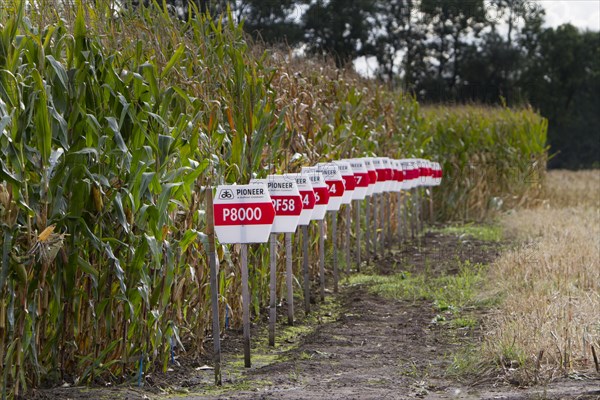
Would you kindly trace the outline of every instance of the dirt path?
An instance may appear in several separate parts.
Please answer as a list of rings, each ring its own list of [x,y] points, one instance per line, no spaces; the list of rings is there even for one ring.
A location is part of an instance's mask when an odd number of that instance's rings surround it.
[[[408,302],[390,301],[371,295],[363,287],[350,287],[343,294],[342,313],[337,321],[322,325],[296,349],[290,352],[286,361],[250,370],[247,374],[250,386],[257,385],[253,390],[227,392],[219,395],[186,396],[185,400],[208,399],[387,399],[553,399],[600,399],[600,381],[575,381],[567,380],[536,388],[520,389],[498,382],[487,381],[480,385],[470,386],[444,377],[452,361],[452,354],[467,343],[476,341],[477,337],[467,331],[452,332],[443,327],[430,323],[436,314],[430,305]]]
[[[244,399],[264,398],[269,399],[371,399],[423,397],[432,393],[444,394],[453,393],[461,388],[434,377],[449,364],[444,355],[452,346],[436,328],[430,324],[434,314],[429,306],[383,300],[368,293],[363,287],[346,288],[343,297],[343,313],[337,321],[321,326],[316,332],[305,339],[303,344],[291,354],[289,360],[250,371],[248,379],[271,383],[260,390],[225,394],[217,398]]]
[[[165,399],[174,398],[187,400],[206,399],[506,399],[579,399],[583,400],[600,399],[600,379],[596,377],[579,377],[532,388],[517,388],[504,382],[500,377],[488,374],[474,378],[453,379],[448,373],[455,355],[477,345],[481,337],[479,325],[462,328],[435,322],[439,314],[430,300],[405,301],[388,299],[372,294],[365,285],[342,285],[340,294],[332,297],[301,326],[286,329],[274,350],[262,344],[265,336],[258,326],[253,333],[253,340],[257,348],[253,350],[253,367],[247,370],[242,367],[240,334],[230,331],[225,341],[223,388],[211,386],[212,371],[201,368],[202,360],[191,362],[184,360],[167,373],[147,377],[145,388],[122,387],[94,389],[60,388],[36,393],[38,399]],[[423,247],[404,247],[402,251],[396,250],[377,263],[374,273],[388,275],[399,272],[400,268],[416,274],[426,268],[431,276],[457,273],[457,263],[463,261],[489,263],[498,253],[499,245],[451,235],[434,234],[427,237]],[[488,309],[471,310],[473,317],[480,321]]]

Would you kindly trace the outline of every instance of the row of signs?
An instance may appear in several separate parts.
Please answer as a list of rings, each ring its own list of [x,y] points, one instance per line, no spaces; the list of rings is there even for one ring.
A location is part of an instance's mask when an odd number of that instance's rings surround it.
[[[366,157],[317,164],[311,167],[303,167],[300,173],[277,175],[270,175],[265,179],[252,179],[248,185],[218,185],[214,205],[214,218],[215,232],[221,243],[263,243],[267,241],[270,233],[294,233],[298,225],[308,225],[310,221],[324,219],[326,212],[339,210],[342,204],[348,204],[353,200],[362,200],[371,195],[387,192],[397,192],[423,186],[436,186],[441,183],[442,171],[439,163],[421,159],[406,159],[396,160],[385,157]]]

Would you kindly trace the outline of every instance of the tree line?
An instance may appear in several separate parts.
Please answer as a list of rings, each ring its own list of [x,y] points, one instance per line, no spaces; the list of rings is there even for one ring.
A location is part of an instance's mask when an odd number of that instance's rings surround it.
[[[242,0],[233,1],[212,0],[193,0],[201,12],[222,13],[229,8],[251,36],[268,44],[284,43],[307,54],[331,57],[339,67],[344,67],[361,56],[375,58],[378,63],[373,75],[393,87],[400,87],[414,94],[421,103],[477,103],[516,106],[531,105],[549,120],[550,166],[569,168],[600,166],[600,40],[599,31],[583,31],[568,23],[554,28],[544,26],[545,14],[540,4],[530,0]],[[186,0],[171,0],[184,7]]]

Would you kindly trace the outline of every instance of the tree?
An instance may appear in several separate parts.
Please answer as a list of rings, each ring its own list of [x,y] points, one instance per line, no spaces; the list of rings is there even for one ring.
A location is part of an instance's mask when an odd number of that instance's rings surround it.
[[[295,44],[303,40],[304,37],[301,25],[301,9],[302,1],[288,0],[243,0],[237,5],[238,19],[244,18],[244,29],[253,36],[261,39],[268,43],[275,43],[284,41],[290,44]]]
[[[565,24],[555,28],[543,28],[537,23],[533,26],[529,26],[524,44],[528,52],[528,56],[523,75],[519,82],[520,86],[527,89],[528,100],[549,120],[549,141],[554,151],[561,151],[550,165],[573,168],[600,163],[600,138],[598,132],[600,121],[597,111],[600,107],[600,32],[582,32],[570,24]]]
[[[420,10],[424,14],[423,22],[427,27],[430,38],[428,44],[428,55],[436,61],[432,65],[436,74],[428,79],[439,86],[441,90],[446,89],[450,97],[455,97],[456,88],[460,75],[460,62],[463,50],[466,45],[466,41],[476,39],[486,24],[484,4],[482,0],[421,0]],[[440,99],[444,97],[444,93],[439,93],[436,97],[434,93],[429,94]]]
[[[415,54],[414,48],[424,39],[424,35],[415,16],[416,6],[414,0],[378,0],[375,6],[375,29],[373,50],[379,65],[377,73],[378,77],[391,83],[404,72],[406,78],[406,66],[412,65],[412,60]]]
[[[314,54],[323,55],[330,55],[334,57],[337,66],[343,66],[359,56],[371,53],[372,32],[375,21],[374,15],[375,7],[375,0],[356,0],[351,2],[344,0],[315,0],[310,6],[304,15],[303,22],[303,27],[306,33],[305,42],[309,51]]]

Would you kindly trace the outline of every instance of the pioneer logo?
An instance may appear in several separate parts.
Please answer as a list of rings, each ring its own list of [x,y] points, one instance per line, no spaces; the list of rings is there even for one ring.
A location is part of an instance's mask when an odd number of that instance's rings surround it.
[[[234,195],[232,190],[228,189],[222,189],[219,194],[219,199],[226,200],[228,200],[233,199]]]

